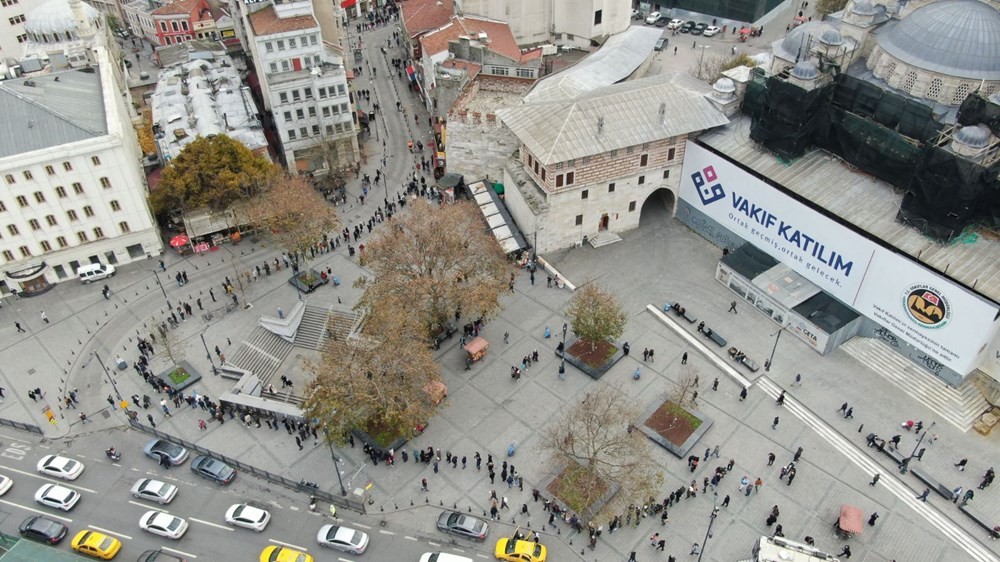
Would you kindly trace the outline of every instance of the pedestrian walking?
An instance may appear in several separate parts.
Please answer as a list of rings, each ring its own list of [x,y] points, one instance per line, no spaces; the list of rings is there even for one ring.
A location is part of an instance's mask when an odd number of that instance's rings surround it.
[[[849,407],[846,412],[844,417],[846,418],[844,419],[853,419],[853,407]]]
[[[916,499],[926,502],[930,492],[930,488],[925,488],[925,490],[920,494],[922,495],[917,496]]]
[[[721,446],[717,445],[713,448],[712,454],[715,458],[719,458],[720,454],[720,447]]]
[[[851,556],[851,550],[849,545],[844,545],[843,549],[842,549],[841,553],[838,554],[838,556],[842,556],[845,558],[850,558]]]
[[[870,486],[874,487],[878,482],[880,478],[880,473],[876,473],[873,477],[869,484],[869,486]]]
[[[802,375],[800,373],[796,375],[794,384],[798,386],[801,386]]]
[[[40,311],[40,317],[46,324],[50,323],[45,312],[44,311]]]
[[[694,543],[689,554],[692,555],[696,555],[700,554],[701,551],[699,543]]]
[[[424,491],[429,491],[428,489],[427,480],[426,478],[422,478],[421,481],[421,490]]]
[[[14,323],[17,331],[19,333],[23,333],[27,331],[21,326],[19,322],[15,321]]]
[[[650,538],[651,544],[654,548],[659,540],[659,534],[658,532],[653,534]]]
[[[728,507],[728,506],[730,502],[730,496],[728,495],[726,495],[723,500],[722,505],[722,507]]]
[[[776,400],[776,404],[779,406],[783,406],[784,404],[785,399],[786,391],[782,390]]]
[[[739,314],[738,313],[736,308],[737,304],[735,300],[733,300],[729,308],[728,312],[731,312],[735,314]]]
[[[965,505],[974,498],[974,492],[970,489],[965,492],[961,506]]]
[[[743,402],[746,398],[748,393],[746,386],[741,389],[739,401]]]
[[[874,526],[877,519],[879,518],[879,514],[875,511],[870,517],[868,521],[869,526]]]
[[[637,562],[636,556],[636,552],[635,551],[631,551],[629,557],[626,562]],[[675,53],[676,51],[676,46],[675,48]]]
[[[781,419],[777,416],[775,416],[773,421],[772,424],[772,430],[776,430],[776,428],[780,420]]]
[[[772,466],[776,458],[775,454],[773,452],[769,452],[771,453],[768,453],[768,459],[767,466]]]
[[[968,462],[968,458],[962,458],[959,462],[954,465],[956,467],[960,470],[958,471],[964,471],[966,466]]]
[[[207,429],[207,425],[205,420],[203,419],[199,419],[198,421],[198,425],[200,430],[205,430]]]
[[[838,412],[842,413],[846,418],[846,412],[848,407],[848,403],[846,402],[841,405],[841,406],[838,411]]]
[[[802,447],[798,447],[796,452],[793,456],[793,462],[798,462],[801,457],[803,453],[803,449]]]
[[[952,502],[956,504],[957,501],[961,496],[963,489],[963,487],[959,486],[952,490]]]
[[[681,365],[687,364],[688,356],[688,352],[684,352],[682,355]]]

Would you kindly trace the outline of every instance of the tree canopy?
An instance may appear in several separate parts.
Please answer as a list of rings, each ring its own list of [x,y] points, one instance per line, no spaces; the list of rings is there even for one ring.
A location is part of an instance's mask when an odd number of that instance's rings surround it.
[[[818,0],[816,4],[816,11],[819,16],[824,16],[844,9],[847,3],[847,0]]]
[[[615,296],[594,284],[587,284],[577,290],[570,301],[566,314],[569,319],[573,332],[593,346],[600,341],[619,338],[623,334],[627,319],[621,304]]]
[[[309,248],[322,241],[324,237],[338,227],[337,216],[332,206],[323,199],[308,180],[301,176],[288,176],[282,175],[276,177],[264,187],[253,198],[236,203],[237,213],[246,217],[247,223],[270,230],[282,247],[290,251],[308,255]]]
[[[363,263],[374,275],[359,279],[356,285],[365,289],[357,307],[367,311],[373,322],[388,326],[399,323],[402,315],[412,316],[415,324],[429,336],[438,324],[446,322],[458,311],[469,316],[490,318],[501,309],[500,297],[506,290],[511,270],[502,248],[486,227],[477,208],[469,202],[459,202],[453,205],[435,206],[421,199],[411,203],[405,213],[394,215],[387,226],[366,245],[361,257]]]
[[[176,209],[187,210],[204,207],[217,211],[227,209],[234,201],[253,197],[279,174],[280,169],[265,158],[256,155],[240,142],[225,135],[215,135],[211,137],[200,137],[189,144],[164,168],[160,183],[150,196],[150,202],[154,212],[158,214]]]

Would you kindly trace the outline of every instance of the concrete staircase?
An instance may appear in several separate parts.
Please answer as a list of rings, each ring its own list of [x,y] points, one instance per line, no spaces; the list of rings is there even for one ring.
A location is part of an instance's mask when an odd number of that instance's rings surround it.
[[[327,331],[329,327],[329,334],[336,340],[343,340],[355,329],[359,316],[355,313],[307,305],[301,321],[295,335],[294,343],[295,347],[318,350],[325,346],[330,337]]]
[[[968,431],[983,412],[987,411],[990,407],[980,390],[975,386],[970,377],[958,387],[950,387],[930,373],[922,369],[908,359],[896,353],[886,344],[874,338],[855,337],[840,347],[846,352],[864,365],[896,386],[903,392],[932,410],[937,416],[964,431]]]
[[[249,371],[258,377],[265,387],[292,350],[293,344],[259,326],[258,326],[227,361],[227,363],[244,370]]]
[[[621,241],[621,237],[609,231],[605,230],[600,232],[595,236],[588,239],[588,243],[594,248],[597,248]]]

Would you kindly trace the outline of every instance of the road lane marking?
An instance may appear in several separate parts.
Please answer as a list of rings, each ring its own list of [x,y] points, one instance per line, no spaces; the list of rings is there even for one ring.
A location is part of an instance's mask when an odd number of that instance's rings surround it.
[[[340,557],[338,559],[339,562],[354,562],[354,561],[350,559],[347,559]]]
[[[379,533],[385,535],[395,535],[395,533],[390,531],[384,530],[380,530]]]
[[[133,537],[114,531],[91,525],[88,525],[88,527],[97,531],[107,534],[118,536],[125,539],[129,540],[133,540]]]
[[[206,521],[191,517],[190,520],[203,524],[221,529],[228,531],[232,531],[235,530],[231,527],[218,524],[211,522]]]
[[[197,556],[189,553],[171,548],[164,546],[160,546],[161,550],[169,551],[180,555],[189,558],[197,558]]]
[[[417,541],[418,539],[414,537],[406,536],[404,536],[405,539],[413,541]]]
[[[0,438],[2,438],[17,441],[24,443],[34,444],[33,442],[25,440],[20,438],[14,437],[4,434],[0,434]],[[38,446],[42,447],[44,446],[40,445]],[[49,447],[44,447],[47,448]]]
[[[5,500],[0,500],[0,503],[23,509],[29,511],[48,516],[49,517],[62,520],[68,523],[72,523],[74,521],[72,519],[52,514],[48,511],[44,511],[33,508]]]
[[[98,494],[98,492],[72,483],[72,481],[50,478],[35,472],[22,471],[8,466],[0,465],[0,469],[7,471],[16,473],[27,476],[34,477],[47,482],[60,485],[82,491],[94,494]]]
[[[466,551],[463,549],[462,549],[452,547],[451,551],[452,550],[456,552],[463,553]]]
[[[439,547],[441,546],[440,543],[432,542],[433,541],[428,541],[428,544],[435,547]]]
[[[352,523],[352,525],[358,527],[371,530],[373,528],[370,526],[358,523]]]
[[[268,538],[269,542],[284,546],[304,552],[309,552],[306,548],[289,543],[284,542]]]

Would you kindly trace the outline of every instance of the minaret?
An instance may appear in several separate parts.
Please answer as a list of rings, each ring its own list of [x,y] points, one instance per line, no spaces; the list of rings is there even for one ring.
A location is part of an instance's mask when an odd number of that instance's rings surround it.
[[[92,63],[96,62],[92,50],[95,45],[95,39],[96,31],[87,18],[82,0],[69,0],[68,2],[76,24],[76,33],[78,40],[79,47],[75,47],[73,53],[67,53],[71,60],[86,60]]]

